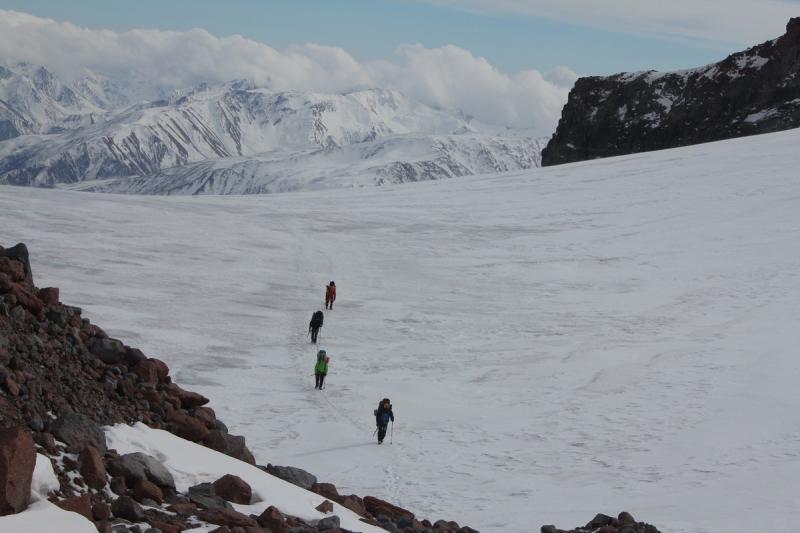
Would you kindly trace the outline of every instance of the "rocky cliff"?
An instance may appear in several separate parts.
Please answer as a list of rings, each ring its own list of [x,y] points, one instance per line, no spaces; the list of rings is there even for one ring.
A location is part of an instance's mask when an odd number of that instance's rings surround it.
[[[800,17],[790,20],[783,36],[730,56],[715,64],[684,71],[623,73],[607,77],[587,77],[579,79],[570,93],[556,132],[542,153],[542,162],[544,166],[674,147],[794,128],[800,126]]]

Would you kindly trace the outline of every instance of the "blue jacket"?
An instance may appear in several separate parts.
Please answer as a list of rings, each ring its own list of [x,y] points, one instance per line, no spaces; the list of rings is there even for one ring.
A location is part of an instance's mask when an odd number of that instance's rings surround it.
[[[394,421],[394,416],[391,407],[388,409],[386,409],[381,405],[375,412],[377,426],[384,426],[388,425],[389,421]]]

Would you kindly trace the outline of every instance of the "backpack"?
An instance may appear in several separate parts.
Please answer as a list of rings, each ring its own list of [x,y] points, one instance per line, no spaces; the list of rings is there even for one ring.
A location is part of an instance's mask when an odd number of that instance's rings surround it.
[[[311,321],[311,326],[319,328],[323,325],[324,316],[322,312],[321,311],[317,311],[313,313]]]

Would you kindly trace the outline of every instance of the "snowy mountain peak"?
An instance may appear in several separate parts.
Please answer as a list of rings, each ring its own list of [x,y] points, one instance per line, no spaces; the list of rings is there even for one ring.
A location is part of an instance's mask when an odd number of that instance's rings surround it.
[[[245,79],[214,85],[202,84],[155,99],[132,104],[145,87],[128,87],[88,71],[75,82],[67,83],[45,68],[25,65],[12,70],[0,84],[0,144],[0,183],[47,186],[110,179],[114,181],[87,187],[94,190],[137,191],[160,194],[166,192],[269,192],[276,190],[376,184],[433,179],[538,166],[540,146],[536,140],[483,127],[462,114],[435,109],[387,88],[362,88],[338,94],[291,91],[274,92]],[[209,172],[227,172],[226,187],[208,187]],[[166,183],[177,178],[199,180],[189,186]],[[247,176],[248,185],[237,185],[231,181],[236,176]],[[275,189],[276,170],[281,172],[281,186]],[[286,183],[286,175],[296,176],[296,182]]]

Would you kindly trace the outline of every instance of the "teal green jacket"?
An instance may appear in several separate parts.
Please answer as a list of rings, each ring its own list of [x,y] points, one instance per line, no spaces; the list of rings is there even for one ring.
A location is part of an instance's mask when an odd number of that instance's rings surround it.
[[[327,374],[328,370],[328,364],[324,359],[316,363],[315,368],[315,373],[326,374]]]

